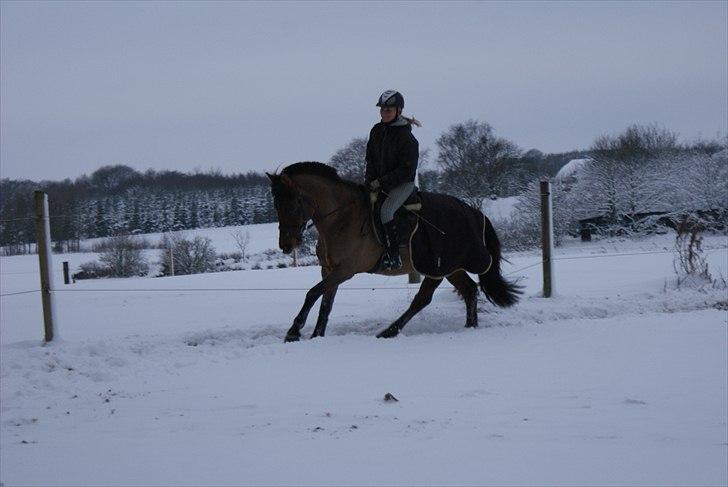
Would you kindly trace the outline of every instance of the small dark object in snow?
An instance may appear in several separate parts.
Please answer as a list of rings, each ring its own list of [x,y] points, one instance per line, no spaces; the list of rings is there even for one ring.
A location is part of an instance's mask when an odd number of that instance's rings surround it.
[[[390,393],[386,393],[384,396],[384,401],[387,402],[398,402],[398,399]]]
[[[351,425],[350,428],[351,430],[358,429],[358,426],[356,425]]]
[[[314,428],[311,430],[314,432],[319,432],[324,430],[324,428],[318,426]]]
[[[625,399],[623,402],[623,404],[635,405],[645,405],[648,404],[644,401],[636,399],[626,398]]]

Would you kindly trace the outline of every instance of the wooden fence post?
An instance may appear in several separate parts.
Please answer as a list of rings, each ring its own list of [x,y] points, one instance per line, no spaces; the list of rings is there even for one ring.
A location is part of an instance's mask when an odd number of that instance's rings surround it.
[[[52,293],[52,267],[50,225],[48,210],[48,202],[47,195],[41,191],[34,191],[35,209],[36,244],[39,258],[42,302],[44,325],[44,334],[45,342],[49,342],[53,340],[55,335],[55,308],[54,297]]]
[[[171,242],[170,247],[170,276],[174,277],[175,275],[174,260],[174,242]]]
[[[63,268],[64,284],[68,285],[69,283],[70,285],[70,277],[69,262],[64,260],[63,264]]]
[[[543,178],[540,182],[541,216],[542,238],[542,251],[543,257],[542,261],[543,271],[543,297],[547,298],[552,296],[553,288],[553,266],[552,257],[553,237],[552,214],[552,202],[550,184],[549,179]]]

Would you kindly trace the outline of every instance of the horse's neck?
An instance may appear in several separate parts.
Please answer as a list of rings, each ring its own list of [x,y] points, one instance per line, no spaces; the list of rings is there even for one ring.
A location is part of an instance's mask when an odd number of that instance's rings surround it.
[[[329,223],[339,219],[334,217],[334,214],[340,210],[344,213],[350,212],[353,208],[343,208],[352,204],[357,205],[360,198],[355,189],[347,185],[312,175],[299,175],[295,179],[304,195],[313,202],[316,208],[315,220],[317,219],[325,226]],[[323,228],[318,228],[320,232]]]

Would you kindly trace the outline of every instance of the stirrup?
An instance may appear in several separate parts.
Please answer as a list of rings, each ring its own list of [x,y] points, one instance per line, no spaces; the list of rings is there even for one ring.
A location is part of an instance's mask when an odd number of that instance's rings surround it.
[[[388,252],[385,250],[380,257],[378,261],[373,268],[366,272],[371,273],[376,273],[384,271],[393,270],[399,269],[402,265],[401,258],[398,258],[396,263],[400,263],[397,267],[393,267]]]
[[[393,256],[389,254],[389,253],[385,251],[385,257],[383,261],[383,266],[385,270],[397,270],[402,267],[402,263],[400,255],[398,253]]]

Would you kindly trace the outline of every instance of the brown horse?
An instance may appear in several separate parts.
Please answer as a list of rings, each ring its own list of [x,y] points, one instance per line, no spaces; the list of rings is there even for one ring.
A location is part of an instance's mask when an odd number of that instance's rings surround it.
[[[359,273],[370,272],[378,263],[384,249],[374,234],[370,215],[369,196],[364,186],[340,178],[334,168],[317,162],[303,162],[290,165],[277,174],[268,174],[279,222],[279,246],[283,252],[289,253],[301,243],[306,224],[311,219],[320,234],[316,250],[322,271],[322,280],[307,292],[304,303],[285,338],[286,342],[299,340],[309,312],[319,297],[323,296],[318,318],[312,337],[324,336],[330,312],[339,285]],[[456,288],[466,303],[466,327],[477,327],[477,302],[478,286],[465,271],[479,275],[481,288],[489,300],[499,306],[506,307],[517,303],[519,287],[503,279],[500,273],[500,244],[489,220],[478,211],[449,196],[429,194],[430,200],[423,198],[423,207],[433,201],[442,201],[444,206],[455,208],[448,211],[464,213],[472,221],[480,221],[481,233],[471,247],[477,255],[478,266],[465,264],[442,277],[434,276],[425,277],[418,292],[407,310],[377,337],[395,337],[412,317],[430,303],[434,292],[444,277]],[[400,275],[415,272],[410,246],[401,249],[403,266],[395,271],[376,272],[387,275]],[[454,213],[446,216],[451,220],[458,221]],[[484,271],[483,262],[488,264]]]

